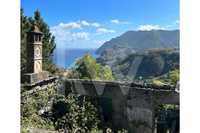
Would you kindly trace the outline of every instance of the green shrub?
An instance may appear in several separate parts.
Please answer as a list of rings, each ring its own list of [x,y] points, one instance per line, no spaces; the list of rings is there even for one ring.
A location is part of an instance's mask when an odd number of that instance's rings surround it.
[[[97,109],[96,109],[94,105],[92,105],[90,101],[85,97],[79,97],[75,95],[71,94],[69,94],[66,98],[62,96],[58,96],[57,100],[54,101],[53,108],[53,112],[55,120],[55,126],[57,130],[67,130],[70,132],[74,132],[75,130],[79,130],[84,133],[84,132],[88,132],[92,130],[93,129],[97,128],[99,122]],[[59,105],[63,107],[63,109],[58,112],[56,112],[59,107]]]
[[[96,62],[96,61],[91,55],[87,54],[86,55],[79,59],[76,63],[74,69],[74,75],[78,75],[79,78],[84,79],[88,79],[105,80],[112,80],[114,79],[113,76],[111,68],[108,66],[103,66],[97,63]]]

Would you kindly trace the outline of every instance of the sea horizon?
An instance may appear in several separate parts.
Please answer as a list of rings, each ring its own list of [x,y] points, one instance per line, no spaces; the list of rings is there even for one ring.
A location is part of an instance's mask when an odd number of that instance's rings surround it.
[[[86,54],[90,54],[91,55],[95,58],[99,55],[96,54],[96,50],[99,48],[56,48],[53,55],[53,61],[56,65],[65,69],[73,67],[78,59],[82,57]]]

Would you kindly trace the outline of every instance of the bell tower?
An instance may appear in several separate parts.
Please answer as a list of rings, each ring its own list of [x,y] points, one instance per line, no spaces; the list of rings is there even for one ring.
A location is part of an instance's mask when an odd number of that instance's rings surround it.
[[[50,72],[44,71],[42,69],[42,44],[43,34],[36,25],[35,23],[32,28],[28,33],[27,31],[27,63],[26,72],[23,76],[22,74],[22,82],[26,84],[28,86],[33,86],[39,83],[45,82],[50,80],[54,78],[55,77],[50,76],[49,73]]]
[[[43,34],[36,25],[35,23],[31,30],[32,31],[28,32],[28,39],[27,37],[28,45],[27,43],[28,56],[27,54],[28,58],[27,71],[29,73],[38,73],[42,72],[42,42]]]

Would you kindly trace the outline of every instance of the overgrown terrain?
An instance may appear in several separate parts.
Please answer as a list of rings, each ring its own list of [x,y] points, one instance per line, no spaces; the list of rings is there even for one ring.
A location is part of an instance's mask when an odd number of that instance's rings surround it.
[[[82,133],[101,133],[105,132],[110,133],[114,132],[125,133],[128,131],[122,129],[113,129],[112,125],[109,121],[105,121],[102,117],[104,115],[110,115],[108,114],[103,114],[102,110],[99,105],[102,101],[92,98],[77,95],[70,93],[63,95],[58,94],[57,88],[58,90],[57,84],[54,85],[45,90],[38,91],[30,95],[23,95],[21,102],[21,133],[28,133],[30,128],[37,128],[55,131],[62,131],[66,130],[70,133],[78,131]],[[133,81],[133,79],[146,80],[144,81],[158,85],[170,84],[168,85],[175,85],[179,79],[179,53],[177,49],[157,49],[140,52],[136,52],[132,50],[128,49],[123,46],[115,46],[110,49],[108,48],[102,52],[101,57],[96,61],[91,55],[87,54],[81,58],[76,62],[74,67],[67,71],[66,77],[69,78],[88,79],[99,80],[124,80]],[[56,46],[55,42],[55,38],[51,33],[48,25],[41,16],[39,11],[36,11],[33,18],[25,16],[22,9],[21,12],[21,73],[23,74],[26,70],[27,56],[26,58],[27,50],[26,51],[27,43],[26,38],[28,32],[35,22],[44,34],[43,45],[43,69],[48,71],[54,74],[59,73],[66,72],[66,70],[61,69],[52,63],[52,58],[53,52]],[[137,59],[142,59],[137,67],[138,64]],[[106,108],[110,109],[110,106],[105,104]],[[115,54],[118,55],[115,59]],[[168,46],[174,45],[172,43]],[[112,52],[114,48],[115,53]],[[161,107],[162,109],[167,107]]]
[[[157,79],[162,78],[162,79],[166,78],[166,79],[170,78],[168,73],[170,73],[174,71],[179,71],[179,51],[176,49],[152,49],[154,50],[149,50],[142,52],[138,52],[131,54],[125,58],[120,59],[116,61],[103,56],[100,56],[97,60],[99,63],[107,65],[111,67],[114,76],[116,80],[124,80],[131,81],[139,79],[141,80],[152,79]],[[108,57],[111,58],[113,57]]]

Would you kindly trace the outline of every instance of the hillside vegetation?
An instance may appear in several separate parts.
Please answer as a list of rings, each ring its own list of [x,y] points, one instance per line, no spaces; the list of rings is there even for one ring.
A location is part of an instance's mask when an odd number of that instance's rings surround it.
[[[179,30],[168,31],[166,30],[153,30],[149,31],[130,31],[126,32],[120,36],[112,39],[104,43],[96,52],[100,55],[97,59],[97,63],[110,66],[113,72],[113,74],[116,80],[127,80],[132,81],[139,77],[143,79],[152,78],[162,75],[170,71],[175,69],[179,69]]]
[[[155,50],[150,50],[143,52],[138,52],[131,54],[125,58],[120,60],[110,62],[110,60],[106,61],[107,60],[101,60],[101,56],[98,60],[99,63],[105,64],[111,66],[111,68],[113,72],[114,77],[118,80],[129,80],[131,81],[140,77],[140,78],[147,79],[157,77],[176,69],[179,69],[179,51],[175,49],[153,49]]]

